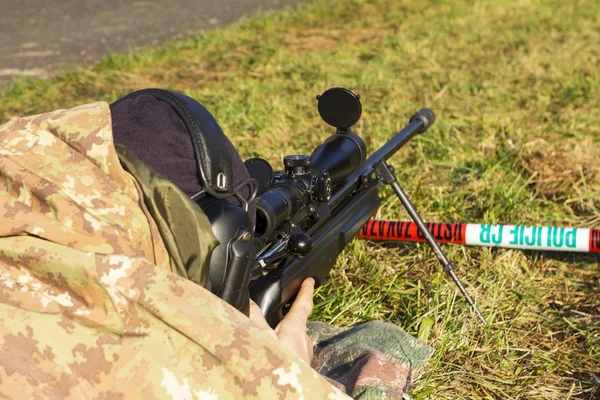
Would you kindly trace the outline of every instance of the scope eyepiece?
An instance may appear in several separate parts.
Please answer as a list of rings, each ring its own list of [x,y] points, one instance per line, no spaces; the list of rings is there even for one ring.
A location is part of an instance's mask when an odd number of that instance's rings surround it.
[[[255,237],[260,238],[270,234],[285,221],[289,219],[301,206],[303,202],[303,193],[297,188],[291,185],[284,184],[275,186],[259,196],[256,206],[257,210],[255,226]]]

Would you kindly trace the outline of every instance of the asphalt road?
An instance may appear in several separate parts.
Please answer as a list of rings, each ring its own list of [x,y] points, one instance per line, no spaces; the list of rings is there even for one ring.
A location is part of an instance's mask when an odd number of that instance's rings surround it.
[[[154,0],[138,1],[116,0],[0,0],[0,85],[15,76],[46,76],[61,65],[76,63],[83,65],[93,64],[108,52],[126,52],[130,49],[157,45],[169,40],[190,35],[200,31],[229,23],[260,10],[275,9],[299,2],[301,0]]]

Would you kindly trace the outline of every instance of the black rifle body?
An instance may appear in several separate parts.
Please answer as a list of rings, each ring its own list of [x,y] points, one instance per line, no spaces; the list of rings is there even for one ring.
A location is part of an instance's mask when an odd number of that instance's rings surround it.
[[[294,299],[304,279],[311,277],[315,279],[316,286],[321,285],[327,278],[339,255],[358,233],[362,227],[376,212],[380,204],[379,190],[384,184],[376,173],[376,167],[394,154],[415,135],[424,131],[428,126],[419,118],[413,120],[390,140],[373,154],[355,171],[334,188],[332,196],[326,203],[315,204],[312,218],[316,221],[304,231],[313,240],[313,247],[309,254],[301,258],[289,254],[262,276],[250,282],[250,296],[260,307],[268,323],[273,327],[283,318],[286,306]],[[300,219],[306,219],[306,213],[299,212]],[[296,220],[296,226],[304,222]]]

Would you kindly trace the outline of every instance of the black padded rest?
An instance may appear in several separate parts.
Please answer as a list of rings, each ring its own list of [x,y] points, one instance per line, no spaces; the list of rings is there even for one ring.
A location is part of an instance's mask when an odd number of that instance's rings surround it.
[[[150,95],[157,99],[170,105],[184,124],[191,138],[199,173],[199,179],[204,191],[213,196],[219,198],[226,198],[232,193],[234,183],[232,161],[228,146],[230,142],[215,119],[205,107],[192,98],[183,94],[167,90],[150,88],[134,92],[118,100],[112,105],[116,105],[122,101],[142,95]]]

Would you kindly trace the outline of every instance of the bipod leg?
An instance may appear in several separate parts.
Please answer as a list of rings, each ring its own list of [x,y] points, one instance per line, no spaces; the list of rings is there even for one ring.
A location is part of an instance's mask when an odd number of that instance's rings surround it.
[[[397,181],[393,171],[386,161],[381,161],[375,167],[378,175],[385,183],[390,185],[402,203],[408,213],[424,236],[427,242],[434,252],[443,267],[444,272],[450,276],[458,287],[460,291],[483,324],[486,324],[486,320],[476,306],[474,301],[468,293],[456,274],[453,263],[448,259],[438,243],[428,229],[412,203],[402,188]]]

